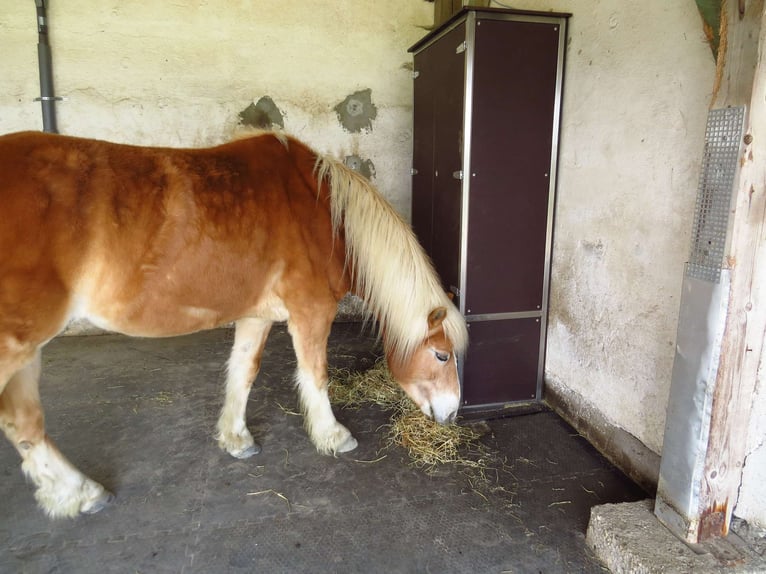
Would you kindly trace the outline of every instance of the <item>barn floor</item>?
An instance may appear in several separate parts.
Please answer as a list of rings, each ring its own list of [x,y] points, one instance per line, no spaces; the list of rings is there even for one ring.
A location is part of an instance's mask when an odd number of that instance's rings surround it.
[[[584,541],[592,505],[638,500],[646,496],[551,411],[487,421],[483,442],[497,452],[484,476],[464,467],[448,467],[431,474],[409,465],[408,455],[397,447],[385,448],[386,413],[373,406],[356,411],[337,410],[338,417],[360,440],[357,450],[336,458],[317,455],[303,431],[291,383],[294,358],[288,334],[282,327],[273,330],[265,353],[260,382],[251,395],[247,422],[264,451],[252,459],[237,461],[219,450],[212,437],[220,403],[224,365],[234,333],[224,329],[174,339],[144,340],[111,335],[57,338],[45,349],[42,388],[48,430],[70,461],[118,495],[113,505],[95,515],[51,522],[36,508],[31,489],[20,473],[18,455],[4,439],[0,446],[0,572],[154,573],[169,572],[468,572],[557,573],[604,572]],[[336,323],[330,345],[331,365],[358,369],[371,366],[377,350],[373,339],[360,333],[359,324]]]

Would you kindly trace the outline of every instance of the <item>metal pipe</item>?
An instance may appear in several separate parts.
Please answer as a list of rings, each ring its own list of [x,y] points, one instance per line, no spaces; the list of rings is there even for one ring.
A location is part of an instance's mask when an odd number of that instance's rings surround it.
[[[57,133],[55,106],[55,101],[59,99],[54,96],[51,49],[48,39],[48,28],[46,12],[46,0],[35,0],[37,16],[38,38],[38,55],[41,96],[35,100],[41,101],[43,121],[43,128],[45,132]]]

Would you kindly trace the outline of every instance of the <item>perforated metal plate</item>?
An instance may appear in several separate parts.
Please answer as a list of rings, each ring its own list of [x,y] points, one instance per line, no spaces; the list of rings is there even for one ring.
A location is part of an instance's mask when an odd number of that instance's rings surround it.
[[[686,270],[687,276],[718,283],[724,255],[732,193],[743,126],[744,106],[711,110],[708,117],[702,167],[695,209],[694,227],[692,232],[691,251]]]

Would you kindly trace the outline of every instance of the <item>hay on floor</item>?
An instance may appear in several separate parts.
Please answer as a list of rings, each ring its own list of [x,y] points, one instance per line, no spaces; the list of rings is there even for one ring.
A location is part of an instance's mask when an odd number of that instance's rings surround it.
[[[343,408],[357,408],[372,404],[393,412],[388,426],[387,447],[400,446],[408,452],[414,466],[431,471],[444,464],[455,464],[478,469],[485,468],[487,448],[477,441],[482,435],[472,428],[456,424],[441,425],[426,417],[404,393],[392,377],[384,360],[379,360],[370,370],[362,372],[335,371],[330,374],[329,394],[332,402]]]
[[[409,400],[392,377],[384,360],[380,358],[370,370],[359,372],[352,372],[346,369],[336,369],[331,371],[329,375],[329,394],[331,402],[343,408],[350,408],[355,409],[366,405],[375,404],[386,410],[393,409],[405,400]]]
[[[476,442],[481,435],[470,427],[457,425],[441,425],[426,417],[416,408],[406,408],[396,411],[389,426],[388,443],[404,447],[408,452],[415,466],[433,471],[438,466],[449,463],[476,468],[484,468],[484,457],[478,459],[468,458],[469,453],[482,454],[483,445]]]

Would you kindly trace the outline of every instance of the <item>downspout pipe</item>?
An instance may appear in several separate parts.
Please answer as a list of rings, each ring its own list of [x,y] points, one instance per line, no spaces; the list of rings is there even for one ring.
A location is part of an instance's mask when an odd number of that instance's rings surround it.
[[[51,49],[48,39],[48,28],[46,10],[46,0],[35,0],[37,16],[38,38],[38,55],[41,96],[35,100],[41,102],[43,121],[43,131],[53,133],[58,133],[56,122],[55,101],[61,99],[54,96]]]

